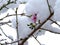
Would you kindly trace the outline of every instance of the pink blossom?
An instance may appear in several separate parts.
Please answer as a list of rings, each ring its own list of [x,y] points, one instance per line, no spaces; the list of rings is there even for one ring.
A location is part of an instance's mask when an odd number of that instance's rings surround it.
[[[32,19],[35,24],[37,19],[37,14],[33,14],[35,15],[32,15]]]

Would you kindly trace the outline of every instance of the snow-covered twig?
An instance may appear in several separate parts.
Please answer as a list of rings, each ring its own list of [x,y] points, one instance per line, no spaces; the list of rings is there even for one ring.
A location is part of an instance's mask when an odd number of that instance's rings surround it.
[[[12,22],[10,21],[7,22],[0,22],[0,26],[7,24],[10,28],[12,26],[8,24]]]
[[[1,39],[0,42],[3,41],[8,40],[6,39]]]
[[[60,33],[51,31],[51,30],[43,28],[40,28],[40,29],[48,31],[52,33],[59,34],[60,34]]]
[[[52,13],[51,8],[49,4],[49,2],[50,1],[46,0],[47,2],[47,4],[49,8],[50,14]]]
[[[17,37],[17,41],[18,39],[19,40],[19,36],[18,29],[18,17],[17,12],[18,8],[17,7],[15,12],[16,14],[16,27]],[[18,45],[19,45],[19,41],[18,42]]]
[[[12,43],[7,43],[6,41],[6,44],[11,44],[16,43],[22,40],[20,39],[19,40],[11,42]],[[41,43],[36,39],[37,38],[33,36],[37,42],[41,45]],[[21,39],[23,40],[25,39]]]
[[[1,30],[4,35],[10,39],[12,40],[14,40],[9,37],[9,35],[8,37],[0,26],[0,28]]]
[[[53,16],[54,12],[51,12],[51,8],[50,8],[48,0],[47,1],[47,3],[49,8],[50,14],[48,18],[40,25],[31,32],[28,36],[28,37],[23,40],[22,43],[19,44],[22,45],[26,42],[24,41],[27,41],[28,38],[29,40],[29,36],[30,37],[39,29],[51,18]]]
[[[5,44],[11,44],[16,43],[22,40],[16,40],[18,41],[14,41],[10,43],[5,42],[7,43]]]
[[[8,0],[8,3],[3,5],[4,6],[0,7],[0,12],[3,8],[7,8],[5,7],[10,4],[15,3],[14,1],[10,2],[10,0]]]
[[[0,22],[0,26],[6,24],[11,23],[11,21],[7,21],[9,22]]]
[[[27,40],[28,38],[29,40],[29,37],[33,36],[40,45],[42,45],[40,43],[33,35],[38,29],[42,29],[50,32],[60,34],[60,33],[54,32],[48,29],[42,28],[41,27],[49,20],[58,25],[59,26],[60,26],[57,22],[51,19],[49,19],[53,16],[54,12],[52,12],[49,4],[48,0],[47,1],[47,3],[49,8],[50,14],[48,18],[47,16],[47,18],[44,22],[40,23],[39,21],[40,25],[39,25],[28,35],[29,36],[22,40],[22,43],[19,44],[19,40],[20,42],[19,38],[18,27],[18,15],[25,15],[23,14],[17,14],[18,7],[17,9],[16,7],[16,14],[12,14],[12,15],[7,14],[6,16],[1,19],[0,20],[2,20],[10,16],[16,16],[16,24],[17,36],[17,41],[11,42],[12,43],[8,43],[6,44],[10,44],[18,42],[18,45],[23,45]],[[8,22],[7,23],[5,22],[0,24],[7,24]]]
[[[11,15],[7,14],[6,16],[0,19],[0,21],[8,17],[12,16],[16,16],[16,14],[12,14]],[[23,13],[21,14],[17,14],[18,15],[26,15]]]
[[[56,24],[60,27],[60,25],[55,21],[51,19],[49,20]]]
[[[41,44],[34,35],[32,35],[34,38],[39,44],[40,45],[41,45]]]
[[[51,13],[49,17],[40,25],[36,28],[33,30],[35,31],[33,31],[29,34],[27,38],[24,39],[20,45],[23,45],[25,41],[27,41],[28,38],[29,40],[29,36],[30,37],[41,27],[53,16],[53,13]]]

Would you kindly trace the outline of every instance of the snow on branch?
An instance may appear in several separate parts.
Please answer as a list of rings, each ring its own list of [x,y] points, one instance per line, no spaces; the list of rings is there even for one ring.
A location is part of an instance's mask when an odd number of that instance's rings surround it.
[[[27,38],[26,38],[22,41],[23,42],[19,44],[22,45],[23,45],[25,41],[27,41],[28,38],[29,40],[29,36],[30,37],[39,29],[51,18],[53,16],[54,12],[51,12],[51,11],[48,0],[47,1],[47,3],[49,8],[50,14],[48,18],[40,25],[36,28],[29,34]]]
[[[59,34],[60,34],[60,33],[51,31],[51,30],[43,28],[40,28],[40,29],[48,31],[52,33]]]
[[[51,19],[49,20],[56,24],[60,27],[60,25],[55,21]]]
[[[28,16],[25,15],[25,13],[22,13],[22,14],[17,14],[18,11],[18,8],[16,8],[15,14],[12,14],[10,15],[8,14],[6,16],[0,19],[0,21],[4,20],[6,18],[11,16],[17,16],[15,17],[16,19],[15,19],[17,21],[13,22],[14,23],[16,22],[16,27],[15,27],[16,28],[16,32],[17,32],[17,41],[13,41],[11,43],[8,43],[6,42],[6,44],[12,44],[18,42],[18,45],[24,45],[25,42],[32,36],[35,38],[36,41],[41,45],[41,43],[37,39],[36,37],[34,37],[34,35],[33,34],[37,32],[40,29],[40,30],[45,30],[53,33],[60,34],[58,31],[57,32],[56,31],[55,32],[51,30],[50,29],[44,28],[44,24],[46,24],[48,21],[51,21],[53,23],[57,24],[60,27],[60,25],[58,23],[50,18],[54,15],[54,10],[53,11],[51,10],[52,7],[50,6],[50,4],[49,4],[48,0],[45,1],[47,2],[48,8],[49,9],[49,13],[50,13],[49,16],[41,23],[39,19],[39,25],[37,26],[37,25],[31,25],[33,29],[31,29],[29,28],[30,25],[28,26],[25,25],[28,24],[28,23],[33,24],[33,21],[30,20],[30,17],[28,18]],[[26,30],[25,27],[26,26],[28,32],[28,30],[31,30],[33,32],[29,33],[29,34],[27,33],[28,35],[25,38],[21,35],[21,37],[23,37],[23,38],[20,39],[20,36],[19,35],[20,35],[19,30],[21,31],[22,30],[22,27],[21,27],[21,30],[20,30],[20,28],[19,28],[19,23],[21,26],[24,26],[23,28]],[[10,2],[10,0],[8,1],[8,3],[2,6],[2,7],[0,8],[0,12],[3,8],[7,8],[8,9],[6,6],[9,5],[10,3],[15,3],[15,2]],[[8,23],[11,23],[9,20],[8,22],[0,22],[1,25],[4,25],[4,24],[10,25]],[[0,28],[4,35],[9,38],[9,39],[14,40],[7,36],[1,27]],[[22,23],[27,22],[27,23],[25,23],[24,25],[20,24],[19,19],[22,21]],[[18,18],[18,16],[21,16],[21,17]],[[23,17],[21,15],[24,15]],[[33,28],[33,26],[36,26]],[[34,19],[36,19],[36,17]],[[34,24],[36,24],[35,22]],[[29,23],[32,22],[32,23]],[[29,22],[29,21],[31,21]],[[24,32],[24,30],[23,31]],[[16,0],[15,0],[16,1]],[[25,2],[24,3],[25,3]],[[28,20],[29,19],[29,20]],[[14,21],[14,20],[13,20]],[[15,26],[15,25],[14,25]],[[19,29],[18,28],[19,28]],[[25,34],[26,35],[26,34]],[[3,40],[4,41],[4,40]],[[21,42],[20,42],[21,41]]]
[[[7,8],[8,9],[6,6],[10,4],[15,3],[14,1],[10,2],[12,1],[8,0],[8,3],[7,4],[3,4],[3,5],[4,6],[0,7],[0,12],[3,8]],[[2,1],[3,1],[4,0],[2,0]]]
[[[0,26],[6,24],[11,23],[11,21],[7,21],[9,22],[0,22]]]
[[[1,30],[4,35],[10,39],[12,40],[14,40],[9,37],[9,35],[8,37],[0,26],[0,28]]]
[[[8,17],[12,16],[16,16],[16,14],[12,14],[11,15],[7,14],[6,16],[0,19],[0,21]],[[23,14],[17,14],[18,15],[25,15],[25,13],[21,13]]]
[[[18,39],[19,40],[19,36],[18,27],[18,17],[17,12],[18,8],[17,7],[15,12],[16,14],[16,27],[17,37],[17,41]],[[19,45],[19,41],[18,42],[18,45]]]

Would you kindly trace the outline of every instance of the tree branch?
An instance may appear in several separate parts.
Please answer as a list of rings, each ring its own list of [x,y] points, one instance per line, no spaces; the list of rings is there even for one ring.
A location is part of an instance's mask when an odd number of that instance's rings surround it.
[[[12,39],[6,35],[2,28],[0,27],[1,30],[4,35],[10,39],[12,40],[14,39]]]
[[[32,35],[34,38],[39,44],[40,45],[42,44],[37,40],[37,38],[33,36],[35,35]]]
[[[41,27],[53,16],[54,12],[51,12],[51,10],[48,0],[47,1],[47,3],[49,8],[50,14],[48,18],[47,16],[47,18],[44,22],[39,25],[37,25],[39,26],[35,28],[28,36],[27,38],[26,36],[26,38],[22,40],[22,41],[23,42],[18,45],[23,45],[29,38],[30,37],[39,29],[44,29],[42,28]],[[4,17],[1,19],[0,20],[2,20],[7,17],[12,16],[16,16],[16,24],[17,34],[18,38],[17,36],[18,40],[10,43],[6,43],[9,44],[15,43],[21,41],[19,39],[18,28],[18,16],[16,15],[20,15],[22,14],[17,14],[17,8],[16,10],[16,14],[8,15]],[[46,30],[46,29],[45,28],[45,30]]]
[[[3,8],[7,8],[5,7],[10,4],[15,3],[14,1],[10,2],[10,0],[9,0],[7,4],[5,4],[1,7],[0,8],[0,12]]]
[[[0,42],[3,41],[8,40],[6,39],[1,39]]]
[[[49,20],[56,24],[60,27],[60,25],[55,21],[51,19]]]
[[[0,26],[6,24],[11,23],[11,21],[7,21],[9,22],[0,22]]]
[[[17,7],[15,12],[16,14],[16,25],[17,37],[17,41],[18,39],[19,40],[19,36],[18,29],[18,17],[17,12],[18,8]],[[18,42],[18,45],[19,45],[19,41]]]
[[[50,14],[48,18],[41,24],[30,33],[27,38],[26,38],[22,41],[23,42],[19,44],[22,45],[23,45],[25,41],[28,41],[26,40],[30,38],[28,37],[30,37],[40,28],[52,17],[54,13],[55,12],[51,12],[51,11],[48,0],[47,1],[47,3],[49,8]]]
[[[16,16],[17,15],[15,14],[8,15],[10,14],[8,13],[5,17],[1,18],[0,21],[8,17],[12,16]],[[16,14],[19,15],[21,15],[22,16],[26,14],[24,13],[20,14]]]
[[[41,28],[39,29],[45,30],[51,32],[51,33],[60,34],[60,33],[56,32],[54,32],[48,29]]]

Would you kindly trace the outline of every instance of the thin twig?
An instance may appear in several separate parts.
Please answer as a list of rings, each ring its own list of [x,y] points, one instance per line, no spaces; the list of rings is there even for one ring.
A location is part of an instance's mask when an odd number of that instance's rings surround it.
[[[12,14],[11,15],[7,14],[6,16],[0,19],[0,21],[8,17],[12,16],[16,16],[16,14]],[[24,13],[20,14],[17,14],[18,15],[24,15]]]
[[[51,30],[43,28],[40,28],[40,29],[48,31],[52,33],[59,34],[60,34],[60,33],[51,31]]]
[[[41,44],[34,35],[32,35],[34,38],[39,44],[40,45],[41,45]]]
[[[14,41],[10,43],[6,43],[8,44],[11,44],[16,43],[22,40],[16,40],[18,41]]]
[[[0,42],[3,41],[8,40],[6,39],[1,39]]]
[[[18,39],[19,40],[19,36],[18,29],[18,17],[17,12],[18,8],[17,7],[15,12],[16,14],[16,25],[17,37],[17,41]],[[18,42],[18,45],[19,45],[19,41]]]
[[[11,23],[11,21],[7,21],[9,22],[0,22],[0,26],[6,24]]]
[[[25,43],[25,41],[27,41],[27,39],[29,39],[29,37],[30,37],[39,29],[53,16],[54,12],[51,12],[50,6],[48,0],[47,0],[47,4],[48,4],[49,10],[50,11],[50,14],[49,17],[42,23],[37,27],[28,36],[27,38],[26,38],[22,41],[22,43],[19,44],[22,45]],[[16,15],[16,21],[17,23],[16,24],[17,24],[16,28],[18,28],[18,18],[17,17],[18,14],[17,14],[17,11],[16,11],[16,14],[13,14]],[[18,41],[15,41],[10,43],[7,43],[7,44],[12,44],[13,43],[19,42],[20,41],[18,37]],[[9,17],[9,16],[4,17],[6,18],[6,17]],[[18,33],[18,31],[17,32]],[[16,9],[17,10],[17,9]],[[11,16],[11,15],[10,15]],[[3,18],[4,19],[4,18]],[[0,19],[1,20],[1,19]],[[18,30],[18,29],[17,29]]]
[[[51,12],[51,11],[48,0],[47,1],[47,3],[49,8],[50,14],[48,18],[40,25],[36,28],[29,34],[27,38],[26,38],[22,41],[23,42],[19,44],[22,45],[23,45],[25,41],[27,41],[28,38],[29,40],[29,36],[30,37],[40,28],[52,17],[54,13],[55,12]]]
[[[10,2],[10,0],[9,0],[7,4],[4,4],[1,8],[0,6],[0,11],[8,5],[14,3],[14,1]]]
[[[12,26],[7,23],[8,26],[11,27],[12,27]]]
[[[13,41],[13,39],[12,39],[6,35],[2,28],[0,27],[1,30],[4,35]]]
[[[51,19],[49,20],[56,24],[60,27],[60,25],[55,21]]]

